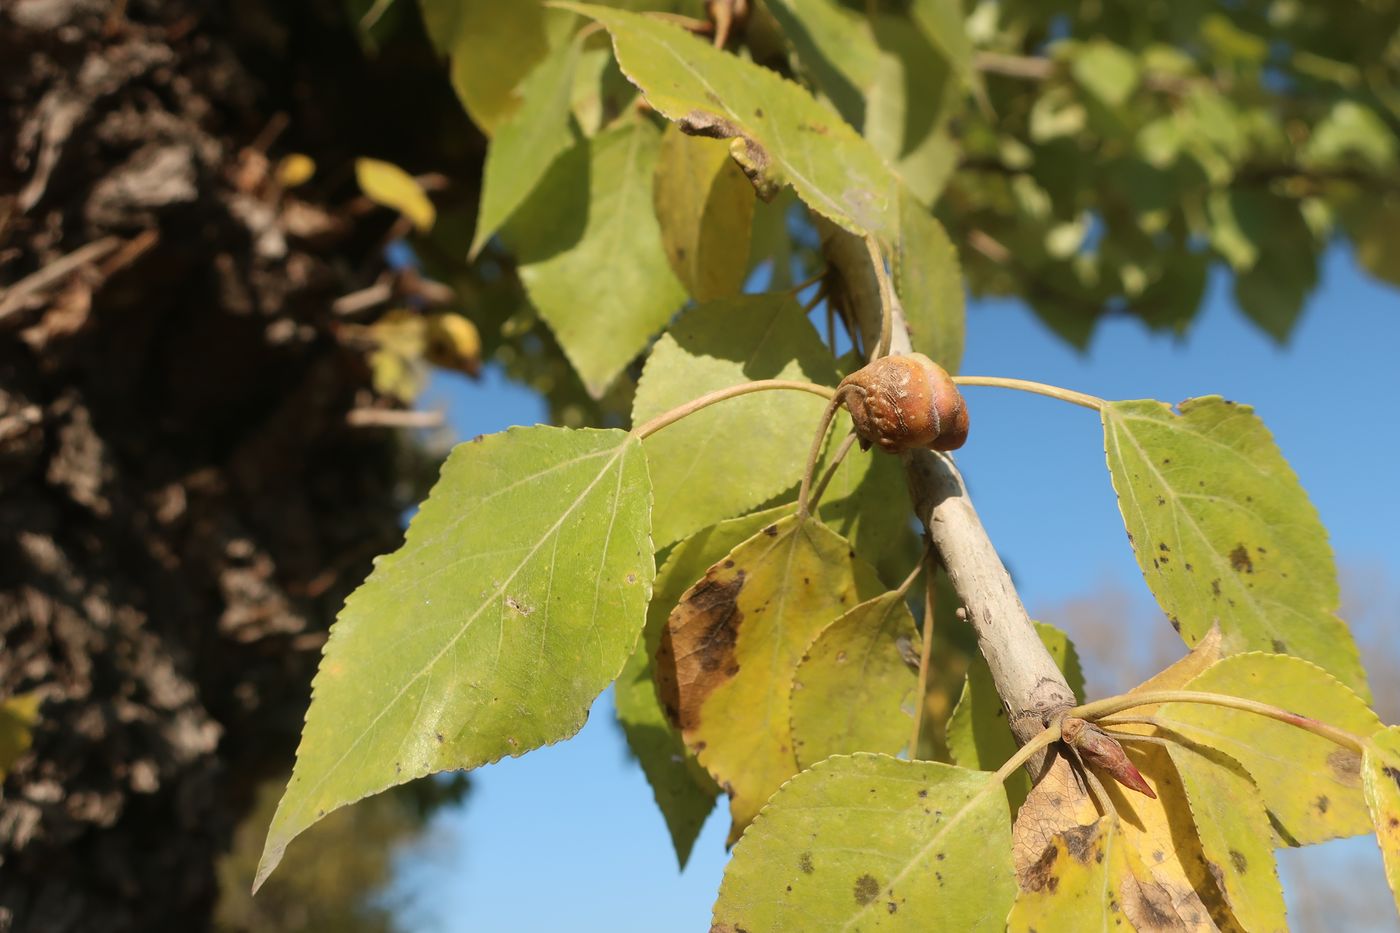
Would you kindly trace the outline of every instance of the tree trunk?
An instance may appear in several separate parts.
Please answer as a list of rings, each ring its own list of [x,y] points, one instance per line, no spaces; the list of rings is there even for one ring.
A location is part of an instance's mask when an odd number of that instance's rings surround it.
[[[0,698],[35,690],[44,698],[32,748],[8,774],[0,794],[0,930],[190,930],[206,927],[215,895],[214,864],[258,779],[288,767],[324,633],[347,592],[367,574],[371,556],[395,547],[414,449],[383,428],[349,426],[346,413],[375,402],[363,353],[345,344],[330,301],[373,281],[392,216],[356,198],[350,158],[444,151],[423,136],[443,112],[467,125],[429,54],[367,62],[339,3],[55,0],[12,0],[0,15]],[[311,184],[286,193],[276,180],[275,161],[289,150],[311,153],[319,169]],[[452,169],[455,177],[478,178],[479,143]],[[376,107],[380,85],[393,93]]]

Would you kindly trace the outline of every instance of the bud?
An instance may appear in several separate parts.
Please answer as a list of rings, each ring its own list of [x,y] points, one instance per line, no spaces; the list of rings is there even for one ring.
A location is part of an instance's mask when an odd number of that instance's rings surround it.
[[[1129,759],[1118,741],[1098,727],[1084,720],[1076,718],[1066,718],[1062,724],[1062,737],[1066,743],[1077,750],[1085,764],[1107,772],[1119,783],[1156,800],[1155,793]]]
[[[863,450],[874,444],[891,454],[921,447],[949,451],[961,447],[967,438],[969,422],[966,404],[958,388],[946,371],[922,353],[882,357],[846,377],[838,388],[846,389],[845,401]]]

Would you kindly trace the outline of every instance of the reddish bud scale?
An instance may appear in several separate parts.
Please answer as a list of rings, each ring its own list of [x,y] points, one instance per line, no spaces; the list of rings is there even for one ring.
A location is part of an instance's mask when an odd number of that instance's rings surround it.
[[[962,394],[947,372],[923,354],[913,353],[907,355],[882,357],[846,377],[838,387],[845,390],[844,399],[863,450],[875,445],[891,454],[921,447],[949,451],[961,447],[967,438],[969,426],[968,412]]]
[[[1131,762],[1118,741],[1098,727],[1081,719],[1067,717],[1062,724],[1062,735],[1065,742],[1076,749],[1086,764],[1106,772],[1122,785],[1153,799],[1157,796],[1138,770]]]

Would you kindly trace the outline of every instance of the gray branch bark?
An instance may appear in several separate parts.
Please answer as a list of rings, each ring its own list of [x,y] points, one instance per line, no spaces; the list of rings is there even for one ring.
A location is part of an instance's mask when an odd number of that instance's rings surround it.
[[[922,449],[905,455],[906,472],[914,507],[944,565],[974,630],[1017,741],[1023,744],[1047,727],[1049,715],[1076,705],[1073,693],[1037,634],[1006,570],[980,521],[952,456]],[[839,299],[857,323],[866,346],[874,346],[882,315],[879,286],[863,241],[818,217],[823,253],[840,278]],[[912,348],[902,309],[895,303],[891,352],[910,353]],[[1042,758],[1031,762],[1031,772],[1039,774]]]

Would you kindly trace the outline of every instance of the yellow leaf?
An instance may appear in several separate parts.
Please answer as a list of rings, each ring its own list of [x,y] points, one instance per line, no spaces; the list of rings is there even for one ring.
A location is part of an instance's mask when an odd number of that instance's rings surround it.
[[[37,720],[40,697],[36,692],[11,697],[0,703],[0,780],[4,779],[10,768],[30,746],[32,741],[31,728]]]
[[[314,176],[316,169],[316,162],[310,157],[301,153],[292,153],[285,156],[280,160],[276,169],[276,178],[279,184],[286,188],[293,188],[304,184]]]
[[[778,787],[799,770],[791,733],[791,684],[807,647],[824,627],[880,587],[872,568],[852,558],[849,543],[815,519],[792,516],[776,522],[734,549],[687,592],[671,614],[657,654],[656,675],[662,705],[702,764],[731,797],[732,843]]]
[[[1382,852],[1388,883],[1400,908],[1400,727],[1392,726],[1373,734],[1369,739],[1363,758],[1363,774],[1365,795],[1375,827],[1377,839]]]
[[[434,365],[474,375],[479,372],[481,360],[481,342],[479,333],[472,321],[459,314],[449,312],[433,315],[427,319],[425,358]]]
[[[390,163],[368,158],[358,158],[356,162],[356,175],[359,186],[365,195],[377,204],[398,211],[410,220],[420,232],[425,232],[432,228],[436,218],[435,208],[418,182],[404,170]]]

